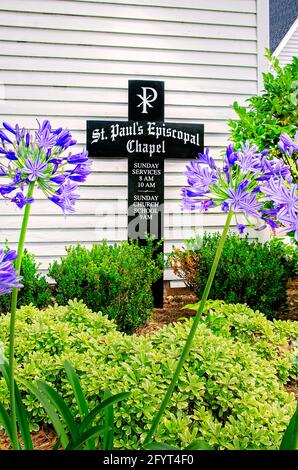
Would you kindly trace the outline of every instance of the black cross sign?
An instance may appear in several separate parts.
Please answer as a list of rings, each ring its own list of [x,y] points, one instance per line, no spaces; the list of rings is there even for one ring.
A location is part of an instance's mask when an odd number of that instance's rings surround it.
[[[140,245],[146,244],[146,237],[151,234],[157,242],[164,238],[164,158],[172,158],[195,159],[198,152],[204,152],[204,124],[198,124],[168,123],[164,122],[164,82],[147,80],[129,80],[128,121],[87,121],[87,147],[90,157],[99,158],[128,158],[128,239],[138,239]],[[163,279],[159,279],[153,286],[154,305],[158,308],[163,307]],[[161,244],[158,252],[163,253],[163,244]]]

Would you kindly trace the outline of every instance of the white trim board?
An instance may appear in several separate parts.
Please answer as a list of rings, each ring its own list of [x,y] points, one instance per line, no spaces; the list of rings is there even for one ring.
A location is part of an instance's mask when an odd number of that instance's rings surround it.
[[[282,51],[286,46],[292,37],[294,33],[298,27],[298,16],[295,21],[291,27],[281,41],[275,50],[273,54],[273,56],[278,57]]]
[[[260,93],[263,88],[263,73],[267,72],[269,68],[267,59],[265,57],[265,49],[269,47],[269,0],[257,0],[257,48],[258,70],[258,93]]]

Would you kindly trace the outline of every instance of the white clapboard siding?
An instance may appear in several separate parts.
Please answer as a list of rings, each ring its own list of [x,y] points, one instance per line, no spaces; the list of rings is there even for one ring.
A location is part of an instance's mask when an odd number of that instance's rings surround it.
[[[3,115],[17,116],[18,114],[38,116],[42,115],[51,116],[81,116],[84,121],[87,119],[96,119],[96,115],[104,119],[110,118],[115,115],[117,119],[125,120],[127,116],[127,104],[109,103],[86,103],[64,102],[63,104],[55,102],[32,101],[29,105],[20,100],[7,100],[7,104],[4,111]],[[231,107],[201,107],[191,106],[187,107],[171,106],[167,106],[167,116],[172,119],[179,115],[179,120],[184,119],[212,119],[213,115],[218,119],[228,119],[234,117],[234,112]]]
[[[165,80],[165,119],[169,122],[205,123],[205,142],[217,160],[229,137],[228,119],[235,117],[232,105],[236,99],[243,106],[247,97],[257,93],[260,71],[260,56],[267,44],[259,42],[265,35],[259,31],[269,27],[262,21],[262,9],[267,0],[223,0],[215,2],[207,0],[50,0],[12,0],[0,3],[0,108],[1,120],[20,124],[33,131],[37,129],[36,119],[50,118],[55,127],[69,127],[78,143],[72,150],[76,151],[86,145],[86,120],[126,120],[128,112],[127,99],[128,80],[135,78]],[[36,191],[26,242],[27,248],[36,254],[45,274],[50,262],[65,254],[65,245],[80,243],[90,247],[94,243],[106,239],[110,244],[127,238],[127,158],[94,160],[92,173],[85,184],[81,185],[75,213],[64,218],[59,207],[47,201],[40,192]],[[179,159],[165,161],[165,252],[169,253],[174,245],[181,247],[193,234],[221,230],[226,217],[217,208],[204,215],[182,210],[180,193],[187,180],[183,174],[188,161]],[[0,198],[0,244],[8,239],[12,247],[16,248],[22,213],[11,202]],[[172,281],[172,285],[181,286],[181,281],[167,268],[164,279]],[[232,229],[237,227],[234,219]]]
[[[142,18],[137,20],[132,18],[131,19],[111,17],[96,17],[88,16],[82,17],[69,14],[63,15],[35,13],[2,11],[0,17],[1,25],[8,26],[29,27],[43,29],[49,29],[60,30],[58,29],[81,31],[98,31],[136,34],[159,34],[163,36],[204,37],[209,38],[215,37],[224,39],[226,38],[230,39],[234,37],[237,40],[256,40],[256,26],[253,24],[247,26],[239,25],[232,22],[233,14],[227,15],[231,17],[224,22],[221,21],[222,13],[217,14],[209,13],[209,19],[210,23],[203,23],[199,20],[192,22],[180,22],[179,19],[180,12],[176,13],[176,21],[158,20],[147,20],[145,11]],[[114,5],[110,5],[110,9],[111,15],[113,15]],[[15,2],[10,0],[8,7]],[[22,5],[28,0],[22,0]],[[55,3],[59,3],[59,0],[55,0]],[[202,11],[199,17],[203,16]],[[148,11],[146,7],[143,10]]]
[[[81,143],[85,143],[86,139],[86,121],[82,118],[75,117],[71,117],[67,118],[63,116],[55,117],[51,118],[51,122],[55,128],[55,124],[62,126],[65,121],[65,127],[69,128],[75,135],[77,141]],[[228,134],[229,128],[226,119],[219,120],[205,119],[204,122],[205,126],[205,130],[209,134]],[[21,117],[23,126],[24,126],[31,131],[34,132],[38,129],[38,125],[35,117],[22,115]],[[14,125],[16,121],[15,115],[6,115],[2,114],[6,119],[9,122]],[[172,121],[174,120],[178,122],[183,120],[179,117],[178,119],[173,118]],[[170,122],[172,120],[168,119],[166,120]]]
[[[279,45],[274,53],[274,55],[278,57],[281,66],[291,63],[293,57],[298,57],[298,17],[297,19]]]
[[[54,86],[75,87],[82,88],[87,86],[97,88],[127,89],[127,80],[134,78],[132,74],[124,78],[119,74],[117,75],[101,73],[100,75],[83,73],[79,70],[74,74],[67,74],[59,73],[54,70],[49,70],[45,72],[39,71],[32,72],[28,70],[19,71],[15,70],[1,70],[1,76],[4,88],[9,84],[13,84],[25,86],[30,85],[42,86],[47,85]],[[234,93],[248,96],[255,93],[256,87],[255,80],[241,80],[236,76],[232,76],[228,79],[219,79],[215,76],[205,78],[175,77],[167,77],[165,85],[167,91],[183,91],[187,94],[189,92],[210,92],[216,94]],[[153,78],[149,75],[143,75],[141,79],[148,79]],[[160,76],[160,79],[164,77]]]
[[[171,8],[173,7],[181,9],[202,10],[214,11],[212,10],[220,11],[237,12],[256,13],[256,4],[255,0],[221,0],[213,2],[213,3],[208,0],[183,0],[183,2],[180,0],[151,0],[150,5],[158,7],[162,7]],[[113,0],[113,4],[124,4],[148,6],[148,0]],[[98,3],[98,0],[74,0],[78,2]],[[101,0],[101,3],[111,3],[110,0]]]
[[[24,56],[39,57],[78,59],[84,60],[88,70],[89,63],[85,61],[99,60],[116,61],[122,61],[124,56],[126,61],[136,62],[138,63],[140,59],[139,50],[132,48],[118,48],[110,47],[90,48],[86,46],[64,45],[59,44],[51,46],[51,49],[45,50],[44,45],[36,43],[24,43],[18,44],[6,41],[1,41],[1,51],[4,56],[20,57]],[[145,49],[142,53],[142,61],[144,62],[161,64],[165,63],[182,64],[195,64],[226,65],[227,62],[234,66],[249,67],[256,67],[256,57],[252,54],[237,54],[233,53],[192,51],[158,50]]]
[[[7,85],[5,88],[5,99],[10,100],[43,101],[66,102],[82,102],[85,104],[89,102],[93,103],[97,101],[108,103],[121,103],[127,105],[127,89],[119,90],[104,88],[81,88],[79,97],[77,88],[73,87],[66,88],[64,87],[57,87],[53,88],[49,86],[27,86],[25,96],[23,85]],[[165,102],[166,106],[217,106],[221,106],[225,107],[230,106],[233,101],[237,100],[239,104],[245,105],[245,97],[239,93],[239,95],[230,93],[222,94],[203,93],[187,92],[189,93],[167,91]],[[85,121],[80,124],[85,126]]]
[[[139,61],[111,61],[104,59],[85,60],[81,59],[51,58],[37,57],[32,57],[30,60],[30,70],[37,71],[49,71],[53,70],[62,72],[75,74],[79,69],[81,73],[99,73],[103,70],[107,73],[112,74],[141,76],[146,75],[157,77],[161,75],[165,77],[171,76],[182,77],[200,77],[205,78],[209,76],[226,79],[232,74],[243,80],[257,80],[256,71],[255,67],[234,66],[227,67],[226,65],[212,65],[182,64],[171,63],[167,64],[163,63]],[[10,70],[14,67],[18,70],[28,70],[28,58],[19,56],[15,57],[2,55],[0,58],[0,70]],[[125,62],[125,68],[123,68],[123,62]],[[138,57],[142,58],[142,54]]]
[[[42,39],[42,44],[60,44],[64,45],[71,44],[88,46],[87,50],[94,51],[97,46],[106,47],[116,47],[120,49],[129,47],[135,50],[143,49],[142,50],[152,49],[157,50],[196,51],[225,52],[239,52],[239,44],[232,39],[225,39],[225,41],[215,38],[203,38],[167,36],[155,35],[153,36],[138,34],[138,42],[133,34],[121,34],[116,32],[112,35],[109,33],[96,31],[92,32],[84,31],[77,32],[69,30],[60,31],[58,38],[55,30],[47,30],[47,34]],[[16,29],[3,26],[0,32],[0,40],[4,41],[40,43],[40,31],[23,27]],[[256,41],[246,40],[241,40],[241,51],[245,54],[256,54]]]
[[[149,20],[172,22],[176,23],[178,18],[181,22],[209,24],[222,24],[226,25],[235,24],[245,26],[256,26],[256,15],[252,13],[242,12],[207,11],[202,9],[182,9],[170,8],[172,9],[158,8],[153,8],[147,3],[146,8],[124,2],[120,5],[114,4],[112,10],[110,5],[98,2],[92,4],[77,2],[72,4],[71,11],[69,8],[69,2],[61,0],[50,0],[39,2],[32,0],[26,2],[26,12],[37,13],[57,14],[71,16],[73,20],[76,17],[88,17],[93,20],[96,18],[117,19],[140,20]],[[10,0],[9,7],[3,2],[0,6],[0,11],[19,12],[24,13],[23,0]]]

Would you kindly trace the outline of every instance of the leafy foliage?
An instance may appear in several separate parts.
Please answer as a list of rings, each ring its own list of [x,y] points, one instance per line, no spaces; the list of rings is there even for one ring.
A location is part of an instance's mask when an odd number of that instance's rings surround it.
[[[289,347],[290,341],[294,344],[298,336],[298,326],[295,322],[269,321],[259,312],[255,312],[244,305],[226,305],[219,301],[210,302],[195,337],[194,342],[169,407],[162,419],[156,435],[156,441],[184,449],[196,440],[201,440],[218,449],[277,449],[295,408],[294,398],[284,390],[283,384],[296,376],[295,353],[294,346]],[[31,306],[22,307],[17,313],[16,340],[17,381],[20,385],[23,401],[31,417],[32,425],[47,419],[46,414],[36,397],[29,392],[24,382],[42,381],[54,387],[71,409],[74,417],[79,420],[80,412],[70,383],[65,374],[64,361],[72,362],[90,410],[97,405],[97,396],[102,400],[106,389],[110,389],[115,394],[128,390],[131,394],[114,409],[114,448],[139,449],[172,376],[172,372],[191,325],[191,319],[164,328],[151,337],[128,336],[116,330],[116,324],[100,313],[93,313],[80,302],[70,302],[68,306],[57,306],[41,311]],[[6,351],[8,346],[9,315],[4,315],[0,321],[0,341],[4,342]],[[0,380],[0,401],[8,409],[8,392],[4,382]]]
[[[247,303],[250,307],[260,310],[270,318],[285,305],[287,298],[286,286],[289,278],[293,276],[297,267],[297,251],[295,247],[286,246],[282,241],[277,239],[264,243],[256,241],[249,241],[247,237],[242,238],[235,234],[230,234],[227,238],[210,293],[209,298],[223,300],[228,303]],[[187,248],[183,249],[175,248],[169,259],[175,273],[183,279],[187,285],[196,290],[201,298],[213,261],[220,237],[220,233],[212,234],[205,233],[202,239],[189,240]]]
[[[263,74],[264,82],[264,91],[258,96],[254,96],[248,99],[248,107],[242,107],[236,101],[233,106],[239,118],[238,120],[229,120],[231,132],[231,139],[238,146],[246,141],[257,144],[261,150],[266,149],[270,150],[271,155],[285,159],[287,165],[290,160],[278,149],[277,144],[280,134],[285,132],[293,138],[298,128],[297,124],[298,120],[298,58],[294,57],[291,63],[282,68],[277,58],[272,58],[268,50],[267,54],[272,70],[270,72]],[[293,176],[297,182],[298,170],[293,157],[291,163]]]
[[[65,362],[64,366],[68,380],[71,385],[80,413],[80,420],[75,420],[71,411],[63,399],[55,389],[44,382],[40,381],[34,384],[27,382],[25,384],[30,392],[38,399],[44,408],[55,430],[57,437],[55,448],[61,447],[66,450],[95,450],[99,447],[105,450],[113,450],[113,440],[109,438],[114,429],[114,423],[112,418],[107,423],[107,419],[101,415],[108,412],[113,417],[113,405],[118,402],[127,397],[130,393],[120,393],[114,396],[108,391],[105,393],[103,401],[90,411],[81,387],[79,379],[75,371],[69,362]],[[17,415],[17,422],[22,437],[22,441],[18,443],[18,449],[33,450],[29,424],[29,416],[23,404],[20,392],[16,383],[15,384]],[[0,423],[5,430],[12,444],[12,421],[10,416],[0,402]],[[0,366],[0,371],[9,389],[9,365],[5,363]],[[104,418],[104,424],[94,426],[94,420],[99,417]],[[97,442],[100,435],[101,441]]]
[[[32,304],[39,308],[47,307],[51,302],[51,294],[50,287],[45,277],[39,271],[39,264],[36,262],[35,255],[24,250],[21,272],[21,276],[23,276],[22,283],[25,286],[19,291],[18,302],[19,306]],[[8,294],[0,297],[0,312],[7,312],[10,308],[11,295]]]
[[[103,450],[113,450],[113,441],[110,437],[113,433],[114,428],[113,413],[113,405],[116,403],[129,396],[129,393],[120,393],[112,396],[108,390],[104,395],[103,400],[90,411],[80,384],[79,378],[70,363],[66,361],[64,366],[68,380],[71,385],[80,413],[80,420],[75,420],[71,410],[67,405],[62,397],[55,389],[44,382],[38,382],[34,385],[28,383],[28,387],[31,393],[39,399],[55,429],[59,442],[65,450],[83,450],[81,449],[95,450],[101,446]],[[99,416],[103,419],[103,424],[94,426],[93,422]],[[102,437],[101,442],[98,443],[98,436]],[[106,415],[110,415],[110,419],[107,420]],[[104,414],[104,417],[99,415]]]
[[[148,240],[148,246],[140,247],[135,243],[124,242],[119,245],[110,246],[105,242],[93,246],[90,250],[79,245],[67,248],[67,256],[59,262],[55,261],[49,270],[49,274],[56,282],[54,293],[58,304],[62,305],[66,304],[68,300],[76,298],[84,301],[86,305],[94,311],[100,310],[116,321],[119,329],[129,333],[146,321],[153,309],[153,299],[151,289],[152,283],[162,275],[162,263],[160,259],[156,262],[153,258],[154,249],[152,240]]]
[[[280,450],[298,450],[298,404],[297,402],[297,407],[295,412],[291,419],[289,424],[285,432],[280,446]]]
[[[16,401],[16,418],[19,431],[22,438],[22,443],[18,442],[18,449],[32,450],[33,446],[30,433],[29,420],[29,415],[23,404],[21,395],[18,386],[14,380],[15,393]],[[10,415],[0,401],[0,423],[6,432],[7,436],[13,444],[13,422]],[[9,390],[10,382],[10,377],[9,379],[10,372],[8,364],[5,361],[3,364],[1,360],[0,368],[0,372],[3,378],[4,384],[5,382],[8,390]]]

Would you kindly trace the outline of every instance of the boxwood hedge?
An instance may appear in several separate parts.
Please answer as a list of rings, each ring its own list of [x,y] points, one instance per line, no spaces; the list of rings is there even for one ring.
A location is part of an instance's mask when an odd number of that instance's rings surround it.
[[[119,330],[130,333],[145,322],[150,316],[153,310],[152,284],[162,276],[163,270],[163,263],[162,256],[154,257],[155,245],[153,239],[148,239],[147,245],[141,247],[135,242],[123,242],[113,245],[108,245],[105,241],[99,244],[94,244],[91,249],[79,245],[66,248],[67,255],[59,261],[55,261],[49,268],[49,276],[54,279],[53,293],[58,305],[66,305],[69,300],[77,299],[82,301],[93,311],[101,311],[116,322]]]

